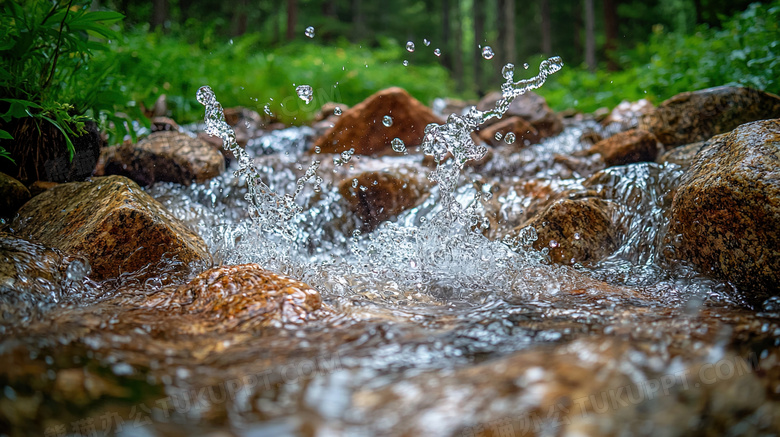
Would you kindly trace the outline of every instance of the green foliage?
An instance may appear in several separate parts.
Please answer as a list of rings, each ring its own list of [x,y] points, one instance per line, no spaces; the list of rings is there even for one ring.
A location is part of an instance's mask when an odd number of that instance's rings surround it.
[[[403,66],[405,51],[402,43],[385,39],[376,48],[362,48],[343,41],[327,46],[318,45],[310,41],[297,42],[272,50],[263,49],[259,34],[248,34],[227,42],[220,42],[208,29],[197,43],[190,43],[184,35],[165,35],[159,32],[148,33],[142,29],[128,32],[125,43],[104,54],[103,62],[115,65],[124,73],[122,88],[132,99],[150,106],[160,94],[166,94],[171,115],[179,122],[202,120],[202,107],[195,98],[197,89],[205,84],[212,87],[224,107],[243,106],[263,112],[265,104],[281,120],[287,123],[303,123],[311,119],[324,102],[335,101],[353,105],[380,89],[391,86],[401,86],[419,99],[429,103],[435,97],[451,94],[451,81],[445,69],[437,65],[417,65]],[[314,89],[314,101],[308,105],[296,96],[296,85],[308,84]]]
[[[549,83],[540,91],[555,109],[576,108],[587,113],[602,107],[613,107],[623,99],[634,100],[647,97],[657,103],[678,93],[722,85],[741,85],[776,93],[780,92],[780,26],[780,1],[776,0],[767,5],[753,4],[746,10],[724,21],[721,30],[700,25],[694,34],[666,33],[663,27],[657,25],[647,43],[638,45],[634,50],[624,52],[620,60],[625,69],[619,72],[598,71],[594,73],[586,71],[584,67],[567,68],[550,78]]]
[[[113,66],[91,62],[95,53],[109,49],[109,40],[119,38],[110,25],[124,18],[120,13],[88,10],[89,1],[35,0],[22,2],[6,2],[0,11],[0,116],[5,123],[17,118],[32,117],[51,123],[65,136],[71,158],[74,152],[70,138],[83,133],[84,122],[91,118],[115,121],[120,134],[126,133],[124,125],[130,118],[117,115],[118,109],[126,106],[127,101],[123,95],[111,90],[116,81]],[[3,130],[0,134],[4,139],[11,135]]]

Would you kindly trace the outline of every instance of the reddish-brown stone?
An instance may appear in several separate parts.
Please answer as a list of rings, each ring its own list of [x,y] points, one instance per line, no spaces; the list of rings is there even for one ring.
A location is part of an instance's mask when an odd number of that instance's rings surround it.
[[[529,91],[514,99],[505,113],[504,117],[518,116],[529,122],[538,132],[542,138],[551,137],[557,135],[563,131],[563,126],[562,117],[551,109],[544,98],[535,93]],[[501,92],[492,92],[483,97],[477,105],[477,109],[484,111],[495,108],[497,101],[502,98]],[[487,122],[488,125],[499,121],[495,119],[492,119]]]
[[[649,132],[639,129],[632,129],[627,131],[619,133],[598,142],[589,151],[590,154],[599,153],[607,166],[623,165],[638,162],[654,162],[660,149],[657,138]]]
[[[507,134],[511,132],[515,135],[514,145],[519,148],[529,145],[539,143],[542,138],[537,130],[530,123],[519,117],[513,116],[479,130],[479,137],[485,142],[494,146],[498,146],[506,143],[505,139]],[[501,133],[501,139],[496,139],[496,133]]]
[[[425,127],[431,123],[444,123],[430,109],[412,97],[404,89],[393,87],[378,92],[340,115],[336,124],[315,142],[315,147],[323,153],[338,153],[353,149],[355,154],[378,156],[397,153],[392,150],[391,141],[395,138],[401,139],[408,149],[421,144]],[[392,117],[392,125],[388,127],[383,124],[383,119],[386,115]]]

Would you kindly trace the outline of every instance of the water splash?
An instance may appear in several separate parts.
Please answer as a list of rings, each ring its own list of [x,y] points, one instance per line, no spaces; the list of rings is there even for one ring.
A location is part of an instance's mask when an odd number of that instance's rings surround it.
[[[307,104],[311,103],[313,99],[313,90],[311,86],[307,85],[301,85],[296,88],[297,95]]]

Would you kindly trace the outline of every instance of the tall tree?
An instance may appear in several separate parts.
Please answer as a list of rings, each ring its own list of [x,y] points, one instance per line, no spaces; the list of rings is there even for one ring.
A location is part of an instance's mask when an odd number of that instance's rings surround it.
[[[584,0],[585,10],[585,60],[587,67],[590,71],[596,71],[596,64],[595,27],[595,19],[594,0]]]
[[[168,19],[169,7],[168,0],[153,0],[152,9],[152,13],[150,21],[150,28],[155,29],[165,25],[165,23]]]
[[[286,36],[287,40],[291,40],[295,39],[295,29],[297,24],[297,20],[298,8],[297,0],[287,0],[287,23]]]
[[[542,53],[548,56],[552,54],[552,29],[550,7],[550,0],[541,0],[540,10],[541,12],[541,49]]]
[[[362,0],[352,0],[352,19],[354,34],[355,41],[361,40],[365,34],[365,21],[363,13],[362,4]]]
[[[605,43],[604,47],[607,61],[607,67],[609,71],[617,71],[619,68],[618,64],[615,59],[615,52],[617,48],[618,28],[619,23],[618,18],[617,5],[620,0],[603,0],[604,21],[605,31]]]
[[[482,94],[482,86],[483,48],[485,43],[484,39],[484,30],[485,12],[482,3],[475,0],[473,3],[473,24],[474,46],[474,54],[473,58],[474,62],[474,82],[475,90],[479,96]]]
[[[442,56],[443,65],[447,68],[451,70],[453,69],[452,60],[452,46],[450,34],[451,30],[450,8],[450,4],[449,0],[442,0],[442,13],[441,36],[442,40],[440,46],[443,51]]]

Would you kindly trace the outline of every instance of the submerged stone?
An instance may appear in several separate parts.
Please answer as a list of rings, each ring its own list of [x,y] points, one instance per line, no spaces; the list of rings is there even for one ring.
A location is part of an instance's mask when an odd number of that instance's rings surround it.
[[[23,206],[10,227],[16,235],[68,252],[87,256],[94,271],[93,278],[99,280],[116,277],[125,272],[135,272],[145,267],[144,276],[156,275],[157,264],[165,258],[172,258],[184,264],[177,265],[177,270],[185,269],[188,264],[198,262],[210,262],[210,256],[203,240],[172,215],[159,203],[142,190],[136,183],[122,176],[108,176],[87,182],[61,184],[42,193]]]
[[[544,210],[510,233],[515,234],[525,227],[532,226],[538,234],[538,238],[533,244],[537,250],[548,249],[551,260],[556,263],[568,265],[579,263],[584,265],[593,264],[612,254],[620,245],[620,236],[611,219],[612,211],[611,203],[602,199],[586,197],[581,199],[561,199],[551,204]]]
[[[656,162],[660,164],[670,163],[671,164],[675,164],[685,168],[689,167],[691,165],[697,154],[705,143],[703,142],[696,142],[669,150],[658,157]]]
[[[692,165],[684,174],[671,206],[670,237],[677,241],[674,256],[690,261],[703,272],[731,281],[742,291],[748,300],[758,304],[768,297],[780,294],[780,214],[780,119],[755,122],[743,125],[729,133],[717,136],[706,142],[696,156]]]
[[[193,182],[203,182],[221,174],[225,169],[224,158],[219,152],[200,139],[191,137],[184,133],[169,131],[161,131],[152,134],[135,144],[124,144],[115,148],[106,149],[103,153],[103,175],[120,175],[129,177],[141,185],[151,185],[158,181],[165,181],[188,185]]]
[[[266,270],[255,263],[215,268],[205,271],[187,284],[178,288],[171,298],[171,303],[178,305],[183,313],[197,315],[199,322],[217,325],[220,330],[229,330],[237,328],[248,329],[265,326],[275,322],[288,323],[301,323],[312,318],[312,313],[321,308],[322,304],[320,293],[305,283]]]
[[[353,149],[355,154],[376,156],[394,154],[391,143],[394,138],[400,138],[408,148],[421,144],[425,127],[431,123],[440,124],[444,122],[433,113],[431,109],[415,99],[401,88],[395,87],[377,92],[362,102],[343,112],[338,118],[334,126],[315,142],[314,149],[324,153],[339,153]],[[389,127],[382,124],[385,116],[392,116],[393,123]]]
[[[421,173],[419,169],[403,167],[378,171],[367,171],[341,181],[338,188],[349,208],[362,223],[362,229],[367,232],[374,229],[382,222],[392,218],[402,212],[418,205],[427,198],[431,183]]]
[[[740,125],[758,120],[771,119],[780,117],[780,96],[744,87],[721,86],[692,92],[681,93],[663,102],[641,120],[640,127],[653,133],[668,148],[707,140],[715,135],[728,132]]]

